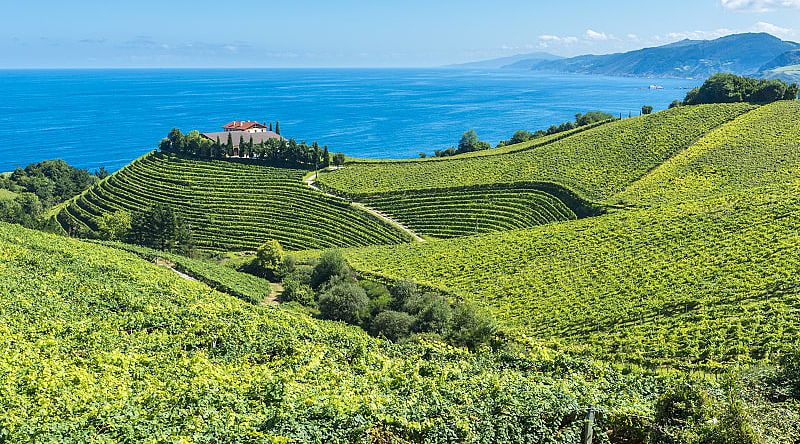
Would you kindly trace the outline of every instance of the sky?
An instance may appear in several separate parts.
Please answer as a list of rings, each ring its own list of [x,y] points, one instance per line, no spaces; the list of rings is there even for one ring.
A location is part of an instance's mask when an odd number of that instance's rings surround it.
[[[800,41],[800,0],[511,0],[476,1],[470,0],[346,0],[328,1],[296,0],[275,2],[248,0],[213,1],[205,0],[147,0],[125,1],[93,0],[0,0],[0,10],[5,19],[0,30],[0,68],[246,67],[429,67],[531,52],[544,51],[564,56],[618,52],[663,44],[687,38],[709,39],[740,32],[767,32],[787,40]]]

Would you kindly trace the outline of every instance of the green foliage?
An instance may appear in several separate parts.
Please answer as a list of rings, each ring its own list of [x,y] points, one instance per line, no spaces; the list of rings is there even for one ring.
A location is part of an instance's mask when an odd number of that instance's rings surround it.
[[[133,213],[131,218],[130,241],[135,244],[164,251],[171,250],[175,246],[178,222],[175,213],[169,206],[162,204],[158,204],[144,211]]]
[[[318,182],[328,188],[347,195],[360,196],[402,191],[492,185],[501,183],[540,182],[553,183],[573,191],[585,200],[592,202],[601,202],[624,190],[629,185],[669,158],[682,151],[707,132],[753,109],[749,104],[729,104],[682,107],[645,116],[617,121],[575,133],[537,148],[484,157],[468,157],[434,161],[420,160],[405,162],[354,163],[345,168],[322,174]]]
[[[8,199],[0,200],[0,221],[18,224],[28,228],[40,228],[43,223],[38,217],[42,215],[43,207],[37,195],[32,193],[24,192],[23,193],[15,194],[13,199]]]
[[[648,105],[646,105],[642,107],[641,111],[642,115],[647,115],[652,114],[653,110],[653,107]]]
[[[577,113],[574,122],[565,122],[559,125],[552,125],[546,130],[540,130],[533,132],[522,130],[515,132],[511,139],[507,141],[502,141],[497,145],[500,147],[519,144],[551,135],[569,132],[582,127],[590,126],[611,121],[616,120],[614,116],[607,113],[597,111],[593,111],[585,114]]]
[[[76,198],[60,210],[59,219],[68,232],[71,225],[85,232],[97,229],[97,219],[104,214],[118,211],[141,212],[158,203],[166,203],[189,225],[199,250],[213,252],[228,250],[255,250],[267,239],[276,239],[285,249],[292,250],[400,243],[408,239],[405,233],[351,206],[345,201],[326,196],[302,183],[305,170],[270,167],[253,163],[216,160],[206,161],[165,154],[151,153],[127,166]]]
[[[375,316],[371,323],[370,331],[373,336],[385,338],[392,341],[397,341],[409,335],[412,327],[416,320],[413,316],[407,313],[387,310],[381,312]]]
[[[44,207],[49,207],[64,201],[81,192],[96,182],[97,178],[86,170],[74,168],[62,160],[48,160],[31,164],[24,168],[18,168],[6,178],[0,180],[0,186],[14,192],[26,192],[35,194]]]
[[[284,291],[281,295],[281,302],[296,302],[305,306],[312,306],[316,304],[315,293],[311,287],[295,277],[288,277],[283,280]]]
[[[335,278],[346,279],[350,277],[352,273],[347,263],[343,257],[341,252],[337,250],[329,250],[323,252],[310,277],[309,283],[313,288],[317,289]]]
[[[335,153],[333,156],[333,165],[338,166],[340,166],[344,164],[346,159],[344,154],[342,153]]]
[[[132,225],[132,218],[130,213],[126,211],[121,210],[103,214],[97,221],[98,233],[103,240],[118,241],[124,241],[129,238]]]
[[[690,105],[713,103],[723,103],[746,102],[766,104],[781,100],[795,100],[798,95],[798,84],[790,85],[781,80],[768,80],[737,76],[733,74],[722,73],[714,75],[707,79],[701,87],[691,90],[686,96],[684,103]]]
[[[369,299],[365,291],[356,282],[337,282],[325,290],[319,297],[318,304],[321,316],[325,319],[341,321],[355,325],[360,325],[369,318]]]
[[[468,347],[472,349],[488,344],[494,337],[497,332],[498,328],[492,316],[486,311],[469,304],[459,304],[454,309],[452,315],[452,323],[448,332],[447,339],[453,343]]]
[[[268,274],[273,276],[284,266],[285,254],[283,248],[277,240],[272,239],[261,245],[256,251],[256,262],[259,268]]]

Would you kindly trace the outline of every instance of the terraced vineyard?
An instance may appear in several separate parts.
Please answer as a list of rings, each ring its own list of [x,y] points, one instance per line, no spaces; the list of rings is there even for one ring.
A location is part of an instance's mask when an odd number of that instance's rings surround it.
[[[395,193],[363,197],[361,201],[399,221],[418,233],[437,238],[448,238],[529,227],[577,218],[575,213],[557,198],[545,192],[530,188],[521,187],[520,188],[426,190],[415,192]]]
[[[704,134],[754,108],[746,104],[719,104],[678,108],[654,114],[605,124],[538,148],[489,157],[472,157],[431,162],[390,162],[363,164],[350,164],[344,168],[320,175],[320,183],[327,188],[352,196],[424,189],[434,189],[505,183],[530,182],[550,182],[573,191],[587,201],[602,202],[608,200],[664,161],[685,149]]]
[[[652,208],[630,208],[594,218],[548,225],[531,229],[391,248],[371,248],[348,251],[347,258],[362,272],[396,279],[408,278],[484,304],[508,324],[539,339],[587,345],[598,355],[642,363],[715,368],[719,364],[766,358],[793,344],[800,329],[800,252],[800,156],[797,149],[800,115],[798,102],[772,104],[749,113],[711,133],[622,194],[635,203],[637,199]]]
[[[96,228],[95,220],[104,213],[118,210],[139,211],[158,203],[165,203],[190,222],[199,247],[204,250],[253,250],[266,240],[277,239],[288,249],[326,248],[400,243],[409,240],[406,234],[342,200],[327,196],[304,185],[301,180],[307,172],[303,170],[271,167],[228,161],[203,161],[151,152],[88,190],[62,209],[58,220],[72,219],[92,229]]]

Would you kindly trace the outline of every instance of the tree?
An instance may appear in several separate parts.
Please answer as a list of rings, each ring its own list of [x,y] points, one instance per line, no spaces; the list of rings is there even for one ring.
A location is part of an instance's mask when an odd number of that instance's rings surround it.
[[[97,178],[101,180],[107,178],[110,174],[102,165],[99,169],[94,172],[94,174]]]
[[[277,240],[272,239],[259,246],[256,252],[256,263],[261,270],[266,273],[272,278],[274,278],[276,273],[283,265],[285,258],[285,254],[283,248]]]
[[[272,132],[273,130],[273,126],[271,121],[269,124],[269,131]]]
[[[281,295],[282,302],[296,302],[306,306],[312,306],[315,302],[315,297],[313,289],[309,286],[301,282],[300,280],[293,277],[289,277],[283,280],[283,285],[284,289]]]
[[[325,144],[323,148],[322,159],[323,166],[326,167],[330,166],[331,160],[331,158],[327,144],[326,146]]]
[[[131,230],[132,222],[131,214],[129,212],[120,210],[115,212],[105,213],[98,219],[97,223],[98,229],[98,233],[102,239],[114,241],[122,241],[127,239]]]
[[[233,155],[233,143],[232,136],[231,132],[228,132],[227,137],[226,149],[225,151],[227,156],[229,157]]]
[[[174,128],[168,133],[167,139],[169,142],[167,151],[178,152],[183,152],[183,142],[184,138],[182,133],[178,128]]]
[[[383,311],[375,316],[371,324],[370,331],[373,336],[380,337],[384,337],[392,341],[396,341],[408,336],[416,319],[411,314],[395,311]]]
[[[733,74],[715,74],[707,79],[701,86],[690,91],[683,102],[688,105],[711,103],[731,103],[735,102],[768,103],[780,100],[793,99],[797,97],[797,88],[795,84],[789,85],[785,82],[780,80],[768,80],[737,76]]]
[[[322,253],[318,262],[314,269],[310,278],[310,284],[314,289],[319,288],[324,284],[336,277],[347,278],[352,274],[350,269],[340,251],[336,250],[329,250]]]
[[[281,134],[280,126],[279,121],[276,121],[275,126],[275,133],[279,135]]]
[[[646,106],[643,106],[641,111],[643,115],[648,115],[652,113],[653,111],[653,107],[648,105],[644,105]]]
[[[460,304],[455,307],[449,333],[448,338],[452,343],[474,349],[481,345],[489,342],[494,336],[497,330],[494,321],[488,313],[466,304]]]
[[[678,100],[675,100],[669,104],[669,109],[677,108],[683,106],[683,102],[682,102]]]
[[[519,130],[514,133],[512,137],[508,143],[511,144],[517,144],[525,142],[530,140],[534,137],[533,134],[528,131],[524,130]]]
[[[324,319],[344,321],[344,322],[355,325],[360,325],[369,317],[369,299],[364,291],[357,283],[351,282],[341,282],[331,287],[321,294],[318,302],[319,306],[320,314]]]
[[[171,249],[175,242],[176,238],[178,222],[174,212],[169,206],[162,204],[158,204],[145,211],[134,213],[131,217],[130,241],[136,244],[165,251]]]
[[[340,166],[344,164],[346,159],[344,154],[342,153],[335,153],[333,156],[333,164],[336,166]]]

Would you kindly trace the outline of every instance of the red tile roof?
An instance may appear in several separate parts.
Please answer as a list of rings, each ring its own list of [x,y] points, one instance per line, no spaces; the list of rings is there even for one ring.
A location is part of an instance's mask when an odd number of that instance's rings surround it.
[[[223,129],[228,130],[240,130],[244,131],[250,129],[254,127],[261,128],[266,128],[266,126],[258,122],[250,121],[233,121],[223,126]]]

